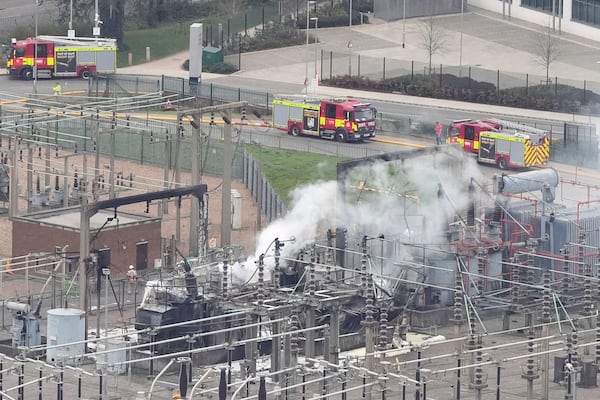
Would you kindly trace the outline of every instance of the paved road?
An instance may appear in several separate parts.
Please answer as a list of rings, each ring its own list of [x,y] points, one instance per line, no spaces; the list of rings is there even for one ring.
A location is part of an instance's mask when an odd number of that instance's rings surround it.
[[[459,15],[440,16],[435,20],[447,30],[450,45],[444,53],[433,56],[433,65],[445,64],[444,70],[451,68],[455,71],[462,65],[461,73],[467,74],[470,66],[474,78],[479,79],[491,75],[495,78],[497,69],[504,72],[501,88],[507,81],[522,85],[527,78],[531,84],[538,84],[546,71],[537,63],[533,48],[542,28],[523,21],[502,20],[500,15],[471,7],[464,17],[464,25]],[[353,42],[352,55],[361,54],[361,74],[377,75],[382,73],[384,56],[387,66],[396,65],[422,65],[427,62],[427,53],[421,48],[419,20],[406,20],[406,29],[403,22],[379,23],[376,19],[373,24],[349,27],[318,29],[319,47],[326,55],[331,51],[346,55],[348,40]],[[314,72],[314,51],[311,43],[307,51],[306,46],[300,46],[242,54],[241,71],[229,76],[203,74],[203,81],[228,86],[275,93],[301,93],[305,91],[304,82],[307,64]],[[550,67],[550,76],[559,76],[559,83],[571,78],[571,83],[581,87],[586,79],[586,88],[600,93],[600,65],[596,63],[599,59],[600,43],[565,34],[556,37],[560,44],[560,58]],[[365,97],[377,101],[440,109],[461,110],[469,113],[496,114],[507,116],[530,117],[534,116],[539,119],[576,120],[589,122],[590,118],[552,113],[421,98],[391,94],[338,89],[321,86],[316,93],[323,95]],[[121,73],[177,76],[186,78],[188,74],[179,66],[188,57],[184,52],[154,62],[121,69]],[[340,73],[347,71],[348,58],[336,59]],[[397,112],[412,114],[419,113],[412,109],[406,108]],[[461,25],[463,29],[462,53],[459,46]],[[405,47],[402,48],[403,31],[406,31]],[[374,57],[378,62],[366,62],[367,57]],[[357,69],[357,60],[353,60],[353,70]],[[488,68],[487,72],[476,68]]]

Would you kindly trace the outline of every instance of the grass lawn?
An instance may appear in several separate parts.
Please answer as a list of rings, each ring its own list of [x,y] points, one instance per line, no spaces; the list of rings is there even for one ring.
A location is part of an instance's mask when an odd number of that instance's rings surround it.
[[[192,22],[188,21],[150,29],[130,30],[124,30],[124,42],[128,47],[127,49],[119,50],[117,56],[117,67],[128,67],[128,53],[132,53],[134,65],[146,62],[146,47],[150,47],[152,61],[188,49],[189,45],[189,29]],[[244,27],[262,26],[263,14],[266,22],[273,19],[278,20],[276,4],[269,7],[250,7],[247,12],[236,15],[228,15],[221,18],[217,16],[196,21],[205,23],[205,40],[212,40],[215,45],[221,41],[218,37],[218,22],[222,23],[223,31],[226,39],[228,35],[235,36],[235,32],[245,33]]]
[[[146,52],[146,46],[150,47],[151,57],[152,60],[158,59],[185,50],[189,47],[189,23],[181,23],[152,29],[136,30],[129,30],[124,32],[124,41],[127,45],[129,49],[119,50],[117,54],[117,61],[118,67],[126,67],[128,64],[128,53],[132,52],[133,58],[133,65],[145,62]]]
[[[263,174],[286,204],[290,203],[290,193],[296,187],[320,181],[336,180],[336,166],[338,162],[349,160],[346,158],[320,155],[311,153],[287,150],[261,147],[249,144],[246,148],[252,157],[260,163]]]

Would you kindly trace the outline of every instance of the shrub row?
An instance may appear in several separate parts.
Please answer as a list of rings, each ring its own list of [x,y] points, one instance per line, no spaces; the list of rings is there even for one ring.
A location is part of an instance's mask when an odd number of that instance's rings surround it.
[[[449,74],[434,74],[430,75],[417,74],[382,80],[373,80],[366,77],[348,76],[338,76],[321,81],[323,85],[361,90],[403,94],[422,97],[428,97],[514,107],[558,112],[591,114],[600,112],[600,95],[593,92],[566,85],[541,85],[497,90],[496,86],[488,82],[481,82],[465,77],[459,77]]]

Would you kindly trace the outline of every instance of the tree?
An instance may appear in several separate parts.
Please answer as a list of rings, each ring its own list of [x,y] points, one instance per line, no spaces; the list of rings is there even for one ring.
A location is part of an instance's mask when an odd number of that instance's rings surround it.
[[[124,9],[126,0],[108,0],[98,2],[99,11],[98,9],[99,18],[102,23],[100,26],[102,37],[115,38],[121,47],[123,43]],[[83,36],[91,36],[92,30],[90,28],[94,26],[95,0],[73,0],[73,9],[72,18],[77,24],[78,35]],[[64,23],[69,21],[71,17],[70,5],[72,0],[56,0],[57,7],[59,15],[59,22]],[[83,30],[90,33],[82,33],[81,30]]]
[[[546,74],[546,84],[550,84],[549,73],[551,64],[560,57],[560,47],[559,38],[553,34],[553,29],[548,25],[544,30],[537,35],[536,41],[534,44],[534,54],[536,63],[545,68]]]
[[[421,41],[420,46],[422,48],[427,52],[428,58],[428,70],[430,74],[432,70],[432,56],[439,53],[443,53],[447,50],[448,44],[448,34],[442,27],[438,25],[432,14],[427,20],[422,20],[420,24]]]

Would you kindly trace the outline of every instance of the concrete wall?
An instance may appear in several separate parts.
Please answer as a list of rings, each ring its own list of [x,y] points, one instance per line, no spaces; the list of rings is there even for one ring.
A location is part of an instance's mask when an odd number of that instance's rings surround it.
[[[434,15],[461,13],[461,0],[374,0],[374,17],[389,21],[399,20],[405,18],[420,17]],[[466,0],[464,0],[466,10]]]
[[[572,0],[563,0],[563,5],[564,15],[562,19],[557,16],[553,19],[551,14],[537,10],[521,6],[522,0],[514,0],[511,6],[507,0],[504,5],[504,14],[503,11],[503,2],[499,0],[468,0],[469,5],[478,7],[498,13],[501,19],[503,15],[507,18],[511,18],[514,22],[518,24],[518,19],[537,24],[544,27],[553,26],[558,30],[583,37],[593,40],[597,40],[600,36],[600,28],[594,27],[573,21],[571,21],[572,15]]]
[[[148,241],[148,268],[153,268],[154,259],[160,259],[162,251],[161,246],[161,225],[160,220],[150,220],[152,221],[125,225],[111,229],[106,228],[99,234],[94,243],[96,249],[111,248],[111,265],[113,269],[113,273],[122,274],[126,272],[128,265],[136,263],[136,242]],[[79,231],[73,229],[52,225],[40,224],[30,220],[20,219],[14,219],[13,225],[12,257],[22,256],[33,253],[48,252],[54,253],[56,246],[63,246],[68,245],[67,251],[69,256],[78,254],[79,248]],[[122,248],[124,243],[126,248]]]

